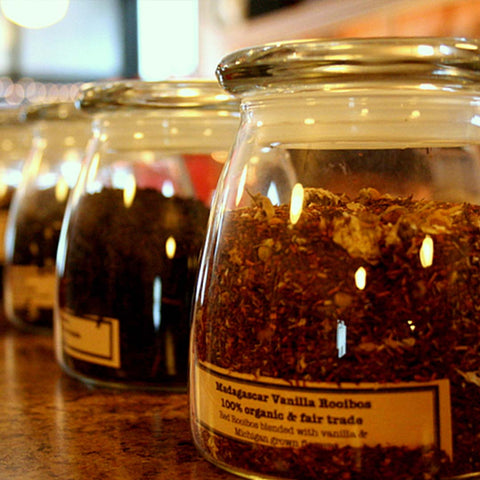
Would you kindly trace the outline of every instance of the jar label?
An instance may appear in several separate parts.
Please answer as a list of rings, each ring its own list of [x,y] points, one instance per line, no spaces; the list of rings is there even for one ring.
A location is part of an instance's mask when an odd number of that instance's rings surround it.
[[[55,267],[40,267],[33,265],[12,265],[8,267],[8,277],[12,298],[12,304],[15,309],[33,309],[37,308],[48,309],[53,309],[54,303],[56,278],[55,273]]]
[[[344,383],[340,384],[307,382],[295,385],[276,379],[246,375],[234,375],[230,372],[208,364],[198,364],[193,371],[194,396],[197,421],[205,428],[219,435],[242,441],[278,447],[298,448],[308,444],[319,444],[328,447],[392,445],[413,448],[435,445],[452,457],[452,441],[449,379],[422,383],[415,382],[382,384],[376,383]]]
[[[63,345],[64,352],[75,358],[92,363],[114,368],[120,368],[121,364],[120,353],[120,331],[118,319],[103,317],[97,315],[81,316],[72,315],[64,310],[60,310],[59,315],[61,322]]]

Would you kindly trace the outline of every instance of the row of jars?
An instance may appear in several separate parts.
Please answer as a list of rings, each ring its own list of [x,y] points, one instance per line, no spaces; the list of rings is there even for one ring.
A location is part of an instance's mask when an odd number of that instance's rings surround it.
[[[33,124],[33,140],[10,206],[5,237],[4,301],[7,320],[22,329],[37,333],[51,333],[54,319],[58,359],[64,369],[73,375],[94,383],[182,390],[186,388],[191,301],[213,193],[238,125],[238,101],[223,92],[215,81],[192,80],[152,82],[130,81],[85,85],[76,105],[68,103],[33,106],[25,109],[26,124]]]
[[[480,73],[480,40],[415,38],[285,42],[240,50],[224,58],[217,68],[218,83],[168,83],[118,82],[85,87],[76,105],[87,118],[83,164],[76,180],[61,223],[36,229],[34,219],[26,220],[25,258],[35,259],[59,238],[56,254],[47,261],[12,264],[16,230],[25,200],[37,188],[47,139],[40,134],[30,160],[36,187],[19,188],[7,225],[6,305],[10,317],[30,325],[53,307],[56,355],[63,368],[72,375],[97,384],[185,389],[188,372],[192,432],[197,447],[214,464],[248,478],[458,479],[480,477]],[[32,275],[37,275],[33,289],[55,289],[55,303],[23,302]],[[64,170],[61,183],[42,183],[57,206],[67,199],[61,195],[70,188]],[[54,130],[66,139],[67,124],[61,121]],[[49,201],[34,197],[31,203],[37,211]],[[17,295],[7,284],[19,277]]]

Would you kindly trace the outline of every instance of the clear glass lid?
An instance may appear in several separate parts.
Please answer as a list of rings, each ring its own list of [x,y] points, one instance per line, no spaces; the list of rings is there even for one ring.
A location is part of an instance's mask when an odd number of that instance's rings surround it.
[[[141,108],[150,108],[154,109],[165,108],[182,108],[221,109],[231,111],[238,111],[238,100],[225,93],[215,80],[188,79],[179,81],[146,82],[137,80],[123,81],[85,85],[77,98],[77,107],[89,113],[110,110]]]
[[[223,58],[216,70],[217,78],[226,91],[235,94],[241,94],[247,92],[259,92],[292,86],[296,88],[323,85],[323,89],[332,88],[332,84],[342,85],[357,82],[363,83],[368,82],[391,81],[401,84],[415,82],[433,81],[445,87],[462,88],[474,85],[476,89],[480,80],[480,39],[419,37],[407,38],[373,38],[326,40],[317,39],[281,42],[243,49],[232,53]]]
[[[22,112],[22,116],[27,122],[46,121],[50,121],[81,120],[85,120],[88,118],[83,113],[78,111],[73,102],[52,102],[48,103],[40,103],[27,106]]]

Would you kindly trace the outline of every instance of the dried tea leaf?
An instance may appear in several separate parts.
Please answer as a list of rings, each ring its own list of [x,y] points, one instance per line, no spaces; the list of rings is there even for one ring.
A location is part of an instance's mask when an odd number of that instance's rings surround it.
[[[341,203],[341,197],[327,190],[320,188],[304,188],[304,201],[306,205],[313,203],[321,205],[331,205],[335,206]]]
[[[382,230],[375,225],[363,222],[356,216],[344,213],[342,217],[333,219],[333,241],[345,249],[354,258],[362,258],[371,263],[376,263],[380,255],[380,241],[382,237]]]
[[[468,382],[474,384],[479,387],[480,387],[480,372],[478,371],[471,371],[463,372],[457,369],[457,372]]]

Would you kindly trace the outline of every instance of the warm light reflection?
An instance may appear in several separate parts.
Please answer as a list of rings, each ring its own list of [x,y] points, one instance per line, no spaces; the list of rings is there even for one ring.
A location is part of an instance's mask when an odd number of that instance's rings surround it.
[[[60,177],[60,178],[56,184],[55,189],[55,196],[56,200],[60,203],[64,202],[67,198],[69,191],[69,187],[66,181],[63,177]]]
[[[166,240],[165,247],[166,254],[169,259],[173,259],[175,255],[176,251],[176,243],[175,238],[171,236]]]
[[[297,223],[301,215],[303,208],[304,195],[304,191],[303,186],[298,182],[293,188],[291,196],[290,209],[290,221],[293,225]]]
[[[98,153],[93,156],[89,166],[88,171],[87,184],[90,185],[94,182],[95,178],[96,178],[99,165],[99,155]]]
[[[214,151],[216,152],[212,152],[211,156],[213,159],[215,161],[222,164],[225,163],[228,157],[228,151]]]
[[[7,152],[13,150],[14,146],[14,143],[9,139],[3,139],[1,143],[1,148],[2,150]]]
[[[408,320],[407,322],[412,332],[414,331],[416,327],[415,326],[414,322],[412,320]]]
[[[134,139],[135,139],[139,140],[144,138],[144,133],[142,132],[135,132],[133,135]]]
[[[236,198],[235,205],[238,206],[243,196],[244,191],[246,182],[247,174],[247,165],[245,165],[242,171],[242,172],[239,183]]]
[[[185,98],[193,97],[197,96],[199,93],[198,89],[189,87],[184,87],[186,88],[179,88],[178,91],[178,96],[181,97],[187,97]]]
[[[0,182],[0,199],[4,197],[7,193],[9,188],[6,182]]]
[[[365,288],[366,284],[366,279],[367,273],[364,267],[360,266],[355,273],[355,282],[356,286],[359,290],[363,290]]]
[[[422,243],[419,254],[420,260],[422,267],[426,268],[430,267],[433,263],[434,252],[434,248],[433,239],[427,234]]]
[[[129,174],[126,178],[123,193],[123,199],[125,207],[128,208],[132,205],[134,199],[136,194],[136,182],[135,177],[133,174]]]
[[[71,147],[75,146],[76,142],[76,140],[74,136],[66,136],[64,139],[64,145],[67,147]]]
[[[455,44],[455,47],[461,49],[470,50],[474,51],[478,50],[478,46],[474,44],[464,43],[459,43]]]

